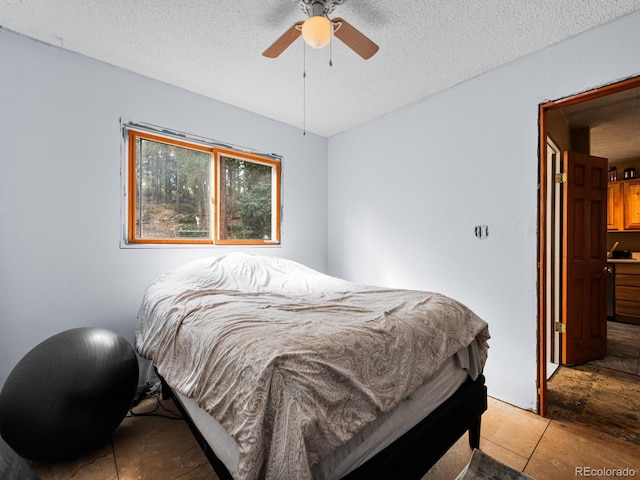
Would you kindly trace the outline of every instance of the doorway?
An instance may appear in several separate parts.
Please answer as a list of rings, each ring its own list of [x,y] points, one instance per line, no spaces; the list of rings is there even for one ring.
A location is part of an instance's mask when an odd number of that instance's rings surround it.
[[[616,109],[612,105],[627,100],[640,98],[640,76],[573,96],[540,105],[539,120],[540,129],[539,164],[540,183],[539,193],[538,268],[539,272],[538,337],[538,413],[544,417],[546,410],[547,381],[553,368],[557,364],[559,339],[556,330],[558,313],[563,307],[563,299],[566,293],[559,288],[561,281],[561,268],[558,267],[559,243],[566,239],[567,231],[558,233],[558,205],[553,200],[557,196],[556,185],[553,180],[558,172],[558,151],[576,149],[591,153],[591,123],[571,125],[570,114],[580,111],[585,119],[589,117],[589,110],[593,109],[592,120],[599,114],[601,122],[609,114],[613,120]],[[640,149],[635,153],[640,158]]]

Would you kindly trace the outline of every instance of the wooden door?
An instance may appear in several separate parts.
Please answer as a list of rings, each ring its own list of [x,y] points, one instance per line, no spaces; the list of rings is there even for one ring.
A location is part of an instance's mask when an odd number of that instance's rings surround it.
[[[624,226],[625,230],[636,230],[640,229],[640,180],[624,181],[624,202],[625,206],[624,211]]]
[[[563,165],[566,179],[563,185],[563,256],[562,363],[568,365],[603,358],[606,354],[607,303],[606,280],[606,254],[608,167],[608,159],[570,152],[564,152]]]

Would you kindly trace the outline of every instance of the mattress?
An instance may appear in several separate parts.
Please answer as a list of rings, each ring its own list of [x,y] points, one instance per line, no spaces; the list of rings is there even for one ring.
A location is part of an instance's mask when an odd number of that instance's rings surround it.
[[[455,392],[469,377],[476,378],[481,367],[477,354],[478,348],[475,342],[468,348],[462,349],[453,356],[429,379],[412,394],[390,411],[385,413],[364,428],[346,444],[341,446],[311,469],[314,480],[338,480],[370,459],[392,443],[433,411]],[[218,459],[222,462],[233,477],[238,475],[239,450],[236,442],[215,419],[197,405],[195,400],[179,393],[175,392],[194,423]]]

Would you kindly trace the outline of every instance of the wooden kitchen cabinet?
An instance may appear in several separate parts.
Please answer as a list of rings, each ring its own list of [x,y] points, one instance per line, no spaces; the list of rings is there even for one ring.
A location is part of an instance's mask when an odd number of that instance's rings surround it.
[[[624,215],[623,192],[623,186],[622,182],[609,182],[608,187],[607,212],[607,227],[608,231],[621,231],[624,227]]]
[[[617,263],[615,266],[615,310],[616,316],[622,316],[621,320],[626,320],[635,323],[640,323],[640,261],[636,264],[630,263]]]
[[[624,214],[624,230],[640,230],[640,180],[623,181]]]
[[[640,230],[640,179],[636,180],[632,180],[613,182],[609,182],[608,186],[607,209],[607,229],[609,232],[622,231],[636,231]]]

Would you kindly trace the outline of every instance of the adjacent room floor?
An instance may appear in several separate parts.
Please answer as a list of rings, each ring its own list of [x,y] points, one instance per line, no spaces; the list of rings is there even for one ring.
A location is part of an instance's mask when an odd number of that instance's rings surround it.
[[[552,419],[561,419],[591,427],[640,446],[640,325],[635,325],[613,322],[608,322],[607,349],[608,355],[603,359],[572,367],[561,366],[554,374],[548,384],[548,409],[547,416]]]
[[[629,332],[615,324],[610,330],[623,330],[621,334],[611,336],[611,341],[619,343],[609,349],[615,358],[566,370],[567,374],[561,385],[553,377],[549,383],[550,411],[547,419],[489,397],[489,408],[483,417],[481,447],[484,452],[512,467],[522,471],[539,480],[563,480],[585,476],[593,478],[614,478],[614,470],[632,469],[640,477],[640,369],[640,337],[635,337],[640,328]],[[128,416],[114,433],[110,442],[97,452],[69,463],[52,465],[34,463],[34,468],[43,480],[121,480],[218,479],[205,457],[197,445],[184,421],[166,418],[174,414],[159,408],[152,413],[160,416]],[[464,436],[430,471],[422,480],[453,480],[467,463],[472,453]],[[156,404],[154,399],[147,399],[136,408],[136,412],[152,411]],[[171,402],[165,400],[161,405],[173,412],[177,411]],[[626,365],[624,372],[611,369]]]

